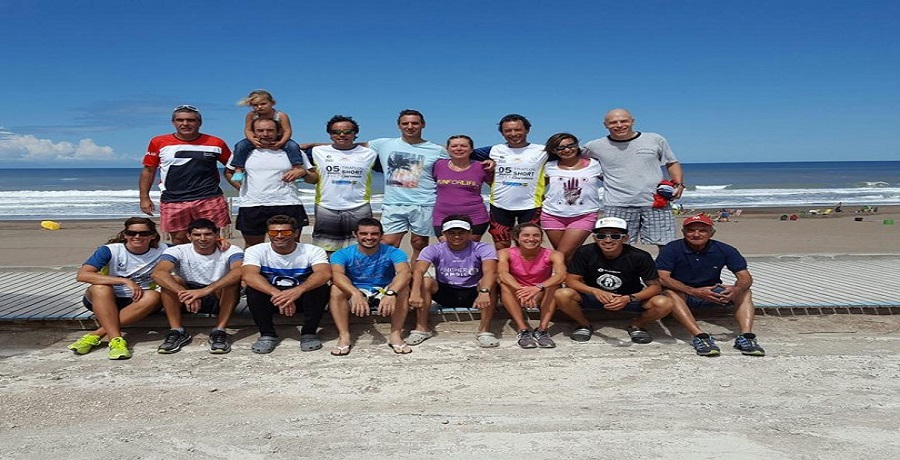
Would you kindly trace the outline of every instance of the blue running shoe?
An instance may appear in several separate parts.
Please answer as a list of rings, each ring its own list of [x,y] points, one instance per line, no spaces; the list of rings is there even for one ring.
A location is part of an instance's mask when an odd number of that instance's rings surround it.
[[[752,356],[765,356],[765,350],[757,343],[755,334],[751,333],[745,333],[736,337],[734,345],[734,348],[740,350],[743,355]]]
[[[720,349],[715,343],[714,339],[707,333],[700,333],[692,339],[692,345],[695,349],[698,355],[712,357],[721,355]]]

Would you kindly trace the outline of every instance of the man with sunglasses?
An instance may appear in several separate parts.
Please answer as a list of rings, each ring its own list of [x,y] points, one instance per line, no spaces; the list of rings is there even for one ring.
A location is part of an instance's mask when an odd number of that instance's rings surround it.
[[[349,245],[353,235],[353,230],[361,219],[373,217],[370,202],[373,166],[377,158],[376,152],[355,142],[359,131],[359,124],[349,116],[335,115],[326,124],[326,130],[333,143],[329,145],[319,145],[312,148],[310,158],[304,157],[305,166],[309,173],[305,178],[306,183],[316,184],[315,207],[315,221],[313,233],[313,243],[331,253]]]
[[[609,132],[609,136],[588,142],[584,147],[585,155],[599,160],[603,173],[604,192],[603,201],[603,211],[606,216],[622,218],[628,222],[631,244],[636,244],[639,239],[646,243],[662,246],[676,238],[676,223],[671,209],[668,205],[658,208],[654,207],[654,195],[663,177],[661,167],[665,167],[675,189],[672,199],[679,199],[684,189],[682,168],[665,138],[655,133],[636,132],[632,129],[636,121],[626,109],[615,109],[608,112],[604,119],[604,125]]]
[[[164,252],[152,274],[154,280],[161,289],[161,299],[170,327],[157,351],[162,354],[176,353],[186,344],[190,343],[192,335],[183,328],[183,309],[193,313],[217,314],[216,324],[207,341],[210,353],[222,355],[231,351],[231,342],[226,331],[226,327],[239,300],[239,291],[243,253],[237,246],[230,245],[222,251],[219,246],[219,228],[209,219],[198,219],[189,223],[187,231],[190,243],[170,247]]]
[[[168,232],[173,244],[183,244],[188,242],[187,227],[190,222],[199,218],[211,219],[220,229],[231,223],[230,211],[219,184],[219,174],[216,162],[226,165],[232,153],[225,142],[220,138],[200,133],[202,118],[198,108],[188,105],[180,105],[173,110],[171,120],[176,132],[154,137],[150,142],[143,160],[143,168],[139,182],[139,196],[141,212],[152,216],[156,208],[149,194],[158,169],[160,176],[159,186],[161,193],[159,211],[162,230]]]
[[[254,353],[263,354],[273,352],[279,341],[274,322],[274,314],[279,313],[286,316],[293,316],[299,308],[304,313],[304,323],[300,331],[300,351],[313,351],[322,348],[322,340],[317,334],[319,324],[325,310],[329,295],[327,283],[331,278],[331,268],[324,250],[314,245],[296,242],[300,232],[296,219],[283,215],[278,215],[267,220],[267,227],[270,243],[256,245],[246,249],[242,270],[243,280],[246,285],[247,304],[252,317],[260,332],[260,338],[250,347]]]
[[[615,217],[606,217],[598,220],[594,232],[595,243],[580,246],[569,263],[566,280],[567,288],[559,288],[555,294],[558,309],[572,318],[579,325],[570,336],[576,343],[590,340],[593,330],[582,308],[635,312],[641,314],[631,322],[628,332],[632,342],[642,344],[651,343],[652,339],[645,326],[668,315],[674,309],[672,300],[661,295],[659,276],[652,257],[649,253],[628,244],[628,227],[626,221]]]
[[[681,225],[684,238],[671,242],[661,249],[656,261],[665,294],[674,302],[673,316],[694,336],[692,344],[699,356],[718,356],[721,352],[712,337],[700,329],[690,309],[729,305],[735,306],[734,315],[741,332],[735,339],[734,348],[749,356],[765,356],[765,350],[757,343],[756,336],[752,332],[755,311],[750,288],[753,282],[746,260],[735,247],[711,239],[716,232],[712,219],[704,215],[686,217]],[[722,284],[721,273],[726,266],[737,278],[733,285]]]

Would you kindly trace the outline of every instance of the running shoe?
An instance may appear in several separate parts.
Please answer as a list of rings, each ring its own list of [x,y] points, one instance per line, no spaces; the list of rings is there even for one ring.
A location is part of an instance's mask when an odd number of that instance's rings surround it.
[[[116,337],[109,340],[109,345],[108,358],[111,360],[120,360],[127,359],[131,358],[132,354],[128,348],[127,342],[121,337]]]
[[[592,335],[592,331],[590,327],[579,327],[572,332],[570,336],[571,340],[578,342],[585,342],[589,341]]]
[[[555,348],[556,344],[552,339],[550,335],[547,330],[536,329],[533,334],[539,348]]]
[[[538,347],[538,344],[532,332],[528,329],[520,330],[517,336],[517,343],[521,348],[526,349],[530,349]]]
[[[83,355],[89,353],[92,349],[101,345],[101,337],[91,334],[86,334],[70,345],[67,348],[71,350],[78,355]]]
[[[215,330],[210,333],[208,340],[210,354],[225,354],[231,352],[231,342],[227,333],[222,330]]]
[[[652,336],[644,328],[640,328],[632,326],[628,331],[631,341],[638,344],[647,344],[652,342]]]
[[[186,344],[192,340],[192,336],[188,333],[172,329],[167,332],[162,343],[158,348],[158,353],[163,354],[170,354],[178,352]]]
[[[734,348],[740,350],[743,355],[754,356],[765,356],[765,350],[757,343],[755,334],[751,333],[746,333],[736,337],[734,345]]]
[[[708,333],[701,333],[694,337],[692,341],[692,344],[695,349],[697,354],[701,356],[719,356],[721,353],[719,348],[715,343],[713,338]]]

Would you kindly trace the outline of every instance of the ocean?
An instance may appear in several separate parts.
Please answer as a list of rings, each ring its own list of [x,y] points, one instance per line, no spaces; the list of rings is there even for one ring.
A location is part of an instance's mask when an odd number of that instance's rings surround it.
[[[779,206],[805,208],[832,207],[840,201],[847,207],[859,206],[900,205],[900,161],[867,162],[791,162],[769,163],[710,163],[684,164],[686,189],[680,203],[687,209],[743,208]],[[63,169],[0,169],[0,220],[110,219],[139,215],[137,185],[140,169],[67,168]],[[377,173],[372,199],[373,208],[379,211],[383,195],[383,177]],[[314,187],[305,184],[300,187],[310,214],[314,197]],[[223,183],[222,189],[230,196],[236,195],[231,187]],[[159,192],[155,189],[150,195],[158,203]],[[237,213],[238,200],[235,196],[233,204]]]

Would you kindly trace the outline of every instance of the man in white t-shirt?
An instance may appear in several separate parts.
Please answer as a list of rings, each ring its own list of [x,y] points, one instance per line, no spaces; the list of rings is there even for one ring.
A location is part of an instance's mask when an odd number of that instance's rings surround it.
[[[277,313],[287,316],[293,316],[299,308],[304,313],[304,323],[300,331],[300,351],[312,351],[322,348],[322,340],[317,334],[319,323],[324,313],[329,296],[328,282],[331,278],[331,268],[324,250],[316,246],[297,242],[300,232],[297,221],[289,216],[279,215],[268,219],[266,228],[271,243],[255,245],[246,249],[244,263],[242,267],[243,280],[246,285],[247,304],[252,317],[260,332],[260,336],[250,349],[255,353],[263,354],[272,352],[279,343],[273,316]]]
[[[359,124],[350,117],[335,114],[326,124],[328,133],[332,141],[332,145],[320,145],[312,148],[310,158],[304,157],[305,166],[309,173],[304,179],[307,183],[316,184],[315,207],[315,221],[313,233],[313,243],[330,253],[345,247],[352,240],[353,230],[361,219],[373,217],[370,202],[373,167],[377,158],[376,152],[355,142],[359,131]]]
[[[377,152],[380,164],[384,172],[385,188],[381,219],[385,232],[382,241],[395,247],[399,247],[405,234],[409,231],[411,235],[412,259],[415,260],[421,250],[428,245],[429,239],[434,233],[432,218],[436,197],[436,184],[432,175],[433,164],[439,159],[449,158],[447,151],[441,146],[422,139],[422,131],[425,127],[424,115],[415,110],[408,109],[400,112],[398,119],[398,127],[403,135],[399,138],[380,138],[368,142],[368,147]]]
[[[293,168],[286,152],[280,149],[276,150],[264,148],[254,149],[248,157],[244,166],[246,177],[242,182],[233,181],[234,167],[229,164],[225,171],[225,177],[239,192],[239,211],[235,227],[241,231],[246,248],[265,241],[267,219],[276,215],[286,215],[297,220],[301,229],[308,224],[308,217],[301,200],[301,196],[294,181],[307,176],[308,170],[301,168]],[[264,145],[274,144],[279,138],[281,134],[280,124],[271,119],[258,118],[252,121],[252,129],[257,139]]]
[[[176,353],[193,338],[185,331],[182,321],[183,308],[192,313],[217,314],[216,325],[208,337],[209,353],[220,354],[231,352],[231,342],[225,329],[239,300],[239,290],[243,253],[238,247],[229,245],[225,250],[219,250],[219,229],[212,221],[204,218],[192,221],[186,229],[190,243],[169,247],[162,255],[152,274],[153,279],[161,289],[160,294],[170,328],[157,352],[164,354]]]
[[[527,222],[538,223],[540,219],[541,204],[544,193],[544,166],[548,158],[543,145],[529,143],[527,137],[532,125],[523,115],[510,114],[503,117],[498,124],[498,128],[507,143],[476,149],[471,157],[480,160],[491,160],[495,162],[494,177],[490,195],[490,233],[497,249],[509,248],[511,243],[510,231],[514,225]]]

